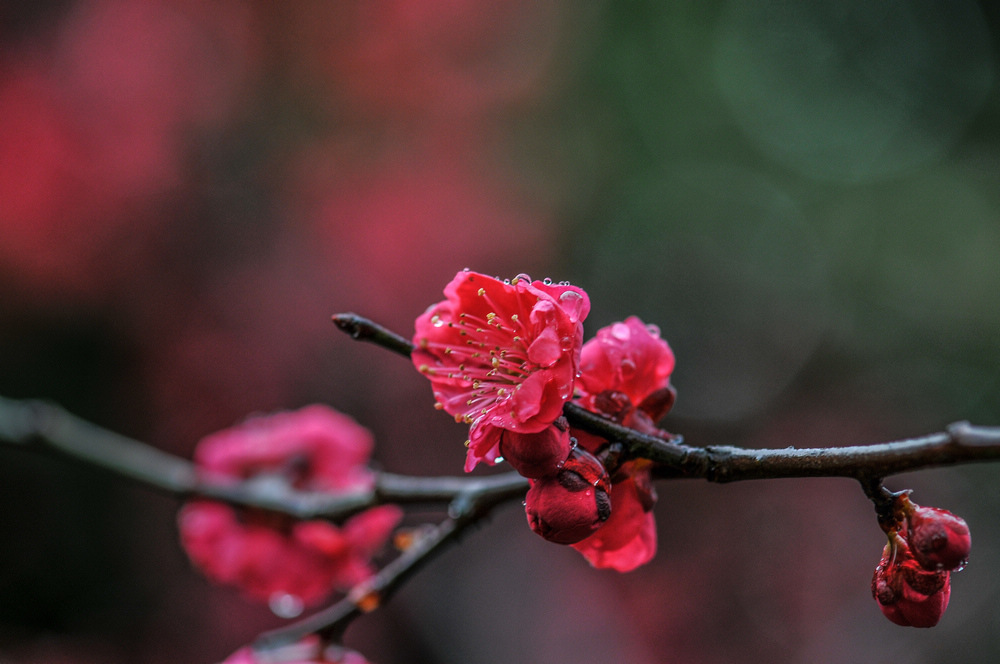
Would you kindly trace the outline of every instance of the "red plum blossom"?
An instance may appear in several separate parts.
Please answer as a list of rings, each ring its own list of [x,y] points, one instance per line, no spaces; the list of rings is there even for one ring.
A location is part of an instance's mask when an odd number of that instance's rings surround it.
[[[314,605],[335,589],[345,590],[373,575],[370,559],[381,548],[401,519],[402,511],[394,504],[375,507],[351,517],[340,527],[321,520],[297,522],[287,517],[256,510],[239,511],[225,504],[196,499],[185,506],[179,516],[181,541],[193,563],[215,582],[237,586],[252,598],[273,602],[286,596],[303,605]],[[324,406],[314,405],[297,411],[252,418],[240,425],[208,436],[199,443],[194,456],[199,472],[207,479],[222,482],[249,480],[279,482],[303,491],[341,492],[369,488],[373,477],[366,465],[373,445],[369,432],[348,417]]]

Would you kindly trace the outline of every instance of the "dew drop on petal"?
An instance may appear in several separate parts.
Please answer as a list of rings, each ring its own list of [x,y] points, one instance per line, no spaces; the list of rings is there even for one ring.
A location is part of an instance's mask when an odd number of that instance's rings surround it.
[[[304,611],[304,603],[300,598],[294,595],[287,593],[278,592],[271,595],[268,603],[271,610],[277,617],[289,619],[297,617]]]
[[[616,339],[623,341],[628,341],[631,335],[629,327],[623,323],[615,323],[611,329],[611,335]]]
[[[528,283],[531,283],[531,277],[524,273],[519,273],[514,279],[514,284],[523,280]]]
[[[551,285],[553,284],[553,280],[549,277],[546,277],[542,280],[544,285]]]

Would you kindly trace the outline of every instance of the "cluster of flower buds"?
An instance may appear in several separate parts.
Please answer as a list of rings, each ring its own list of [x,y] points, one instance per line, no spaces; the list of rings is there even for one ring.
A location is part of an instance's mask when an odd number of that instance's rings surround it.
[[[415,322],[413,364],[430,380],[438,407],[470,427],[465,469],[470,471],[479,463],[495,464],[504,459],[531,483],[525,502],[529,526],[548,541],[572,545],[595,567],[628,571],[650,560],[656,552],[655,524],[651,512],[655,500],[647,462],[617,458],[608,453],[608,441],[568,427],[561,411],[569,399],[590,410],[647,434],[669,436],[654,425],[673,406],[674,390],[668,385],[675,358],[656,328],[632,317],[599,330],[595,338],[584,344],[582,324],[591,306],[586,292],[565,282],[535,281],[524,275],[505,281],[467,270],[458,273],[444,290],[446,299],[429,307]]]
[[[570,438],[568,428],[564,422],[560,425],[554,425],[548,430],[556,433],[540,435],[557,437],[565,443],[566,455],[561,461],[548,464],[548,470],[535,475],[541,468],[534,463],[528,468],[532,475],[525,475],[518,453],[523,448],[531,448],[530,442],[520,436],[518,445],[507,445],[503,439],[500,447],[506,459],[515,459],[512,465],[530,480],[531,486],[525,498],[526,515],[531,529],[547,540],[562,544],[574,544],[592,535],[611,515],[611,483],[604,465],[596,457],[577,445],[575,440]]]
[[[960,570],[966,564],[971,544],[969,529],[964,520],[945,510],[917,505],[908,499],[908,491],[896,495],[893,521],[888,530],[889,542],[885,548],[872,580],[872,594],[884,615],[895,624],[917,627],[932,627],[938,623],[948,605],[951,592],[951,572]]]

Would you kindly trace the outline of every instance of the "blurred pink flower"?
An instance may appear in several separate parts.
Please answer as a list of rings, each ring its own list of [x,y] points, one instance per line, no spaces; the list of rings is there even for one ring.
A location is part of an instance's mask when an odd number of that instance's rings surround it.
[[[430,380],[438,406],[470,426],[470,444],[465,467],[468,472],[480,461],[494,464],[499,454],[500,431],[504,429],[524,433],[542,432],[560,416],[563,403],[572,396],[582,340],[582,322],[591,308],[586,292],[572,285],[533,281],[524,274],[506,282],[475,272],[461,271],[445,288],[446,299],[430,307],[416,320],[412,363]]]
[[[392,505],[375,507],[352,517],[340,528],[321,520],[301,522],[263,511],[245,510],[241,512],[225,504],[197,499],[184,506],[179,516],[181,541],[192,561],[213,581],[236,586],[255,599],[275,602],[288,595],[292,602],[310,606],[326,597],[333,589],[346,589],[368,578],[374,572],[369,561],[387,539],[402,517],[401,509]],[[237,481],[270,477],[300,490],[334,492],[368,488],[373,478],[366,466],[372,447],[371,435],[353,420],[324,406],[314,405],[297,411],[253,418],[238,426],[209,436],[199,443],[194,460],[205,477],[217,481]]]
[[[356,651],[336,645],[332,645],[324,648],[318,638],[308,637],[299,642],[264,652],[257,652],[248,646],[242,648],[228,657],[222,664],[368,664],[368,660]]]
[[[118,3],[105,0],[73,2],[49,39],[26,43],[34,48],[7,50],[0,77],[0,226],[5,241],[0,248],[0,265],[31,288],[48,294],[61,293],[96,295],[120,286],[124,272],[131,283],[143,268],[156,262],[148,254],[160,249],[158,232],[165,223],[155,208],[161,196],[184,185],[184,159],[193,132],[205,131],[232,115],[255,58],[247,8],[235,1]]]

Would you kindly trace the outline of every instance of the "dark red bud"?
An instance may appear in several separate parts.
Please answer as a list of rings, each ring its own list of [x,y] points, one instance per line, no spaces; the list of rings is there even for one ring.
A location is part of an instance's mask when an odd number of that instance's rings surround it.
[[[598,394],[594,399],[594,406],[605,416],[620,422],[634,408],[628,396],[622,392],[613,390],[606,390]]]
[[[540,432],[528,434],[505,430],[501,436],[500,449],[502,457],[522,476],[534,479],[554,474],[569,456],[572,443],[568,430],[562,430],[554,424]]]
[[[901,538],[895,538],[895,550],[887,545],[873,576],[871,587],[872,593],[882,612],[890,621],[903,626],[932,627],[938,623],[947,608],[951,592],[950,573],[946,571],[931,571],[922,569],[913,557],[905,540]]]
[[[676,400],[676,392],[673,388],[668,386],[654,391],[647,396],[638,407],[641,410],[647,414],[654,423],[659,421],[670,411]]]
[[[971,546],[971,540],[969,528],[964,520],[946,510],[930,507],[917,507],[907,515],[908,537],[914,558],[927,570],[954,570],[964,566],[967,561]]]
[[[532,530],[547,540],[562,544],[572,544],[580,541],[592,534],[610,517],[611,509],[609,494],[610,484],[601,464],[594,456],[579,448],[574,448],[564,466],[555,474],[533,480],[526,496],[525,508],[528,521]]]

